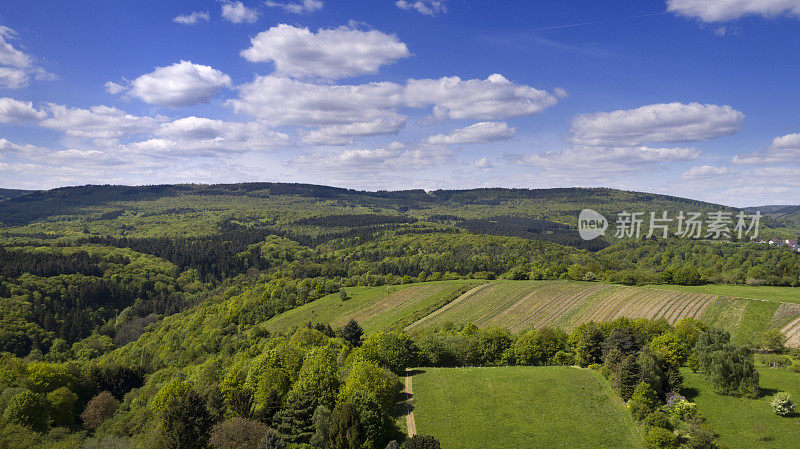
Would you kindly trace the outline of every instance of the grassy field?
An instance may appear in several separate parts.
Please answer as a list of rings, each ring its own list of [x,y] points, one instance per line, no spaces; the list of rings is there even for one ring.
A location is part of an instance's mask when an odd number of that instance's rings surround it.
[[[456,296],[465,290],[477,285],[479,281],[441,281],[427,283],[377,287],[354,287],[345,289],[351,298],[342,302],[338,293],[329,295],[282,314],[267,321],[267,328],[274,331],[285,331],[293,327],[303,325],[309,322],[318,323],[329,323],[335,326],[341,326],[352,318],[357,320],[367,333],[390,327],[396,323],[411,322],[429,313],[441,301]]]
[[[436,435],[440,440],[443,449],[534,448],[639,448],[643,446],[640,432],[627,411],[624,404],[597,372],[569,367],[499,367],[495,368],[423,368],[413,378],[415,424],[419,433]]]
[[[786,287],[762,286],[735,285],[717,284],[710,284],[708,285],[690,286],[668,285],[653,285],[648,287],[677,291],[684,291],[696,293],[701,293],[738,298],[754,299],[775,302],[795,303],[800,304],[800,288]]]
[[[784,369],[759,368],[764,396],[758,399],[735,398],[714,393],[710,384],[702,376],[687,369],[683,370],[685,385],[696,393],[695,398],[689,398],[697,403],[699,412],[711,423],[719,434],[720,441],[734,449],[782,448],[795,447],[800,439],[800,417],[796,415],[792,417],[783,418],[776,415],[770,405],[773,395],[779,390],[788,391],[796,401],[800,398],[800,374]]]

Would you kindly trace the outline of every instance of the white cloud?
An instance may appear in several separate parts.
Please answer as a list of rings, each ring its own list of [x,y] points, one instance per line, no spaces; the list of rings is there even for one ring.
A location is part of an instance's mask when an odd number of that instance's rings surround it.
[[[348,145],[353,144],[353,138],[360,137],[394,134],[398,132],[405,124],[405,117],[400,115],[389,114],[372,121],[366,122],[359,122],[348,124],[327,126],[305,133],[302,138],[304,143],[314,145]]]
[[[800,0],[667,0],[667,10],[680,15],[699,19],[705,22],[721,22],[733,20],[748,15],[759,15],[765,17],[773,17],[781,15],[789,15],[800,16]]]
[[[0,87],[15,88],[21,88],[27,85],[31,77],[38,79],[54,79],[54,76],[35,64],[32,57],[12,45],[9,41],[16,39],[17,35],[13,29],[4,26],[0,26]]]
[[[253,23],[258,20],[260,14],[258,10],[246,7],[240,0],[235,2],[223,2],[221,10],[221,14],[224,19],[236,24],[244,22]]]
[[[775,138],[770,146],[766,149],[750,153],[741,154],[734,156],[732,162],[736,164],[749,165],[757,165],[777,163],[784,164],[796,164],[800,163],[800,133],[794,133]]]
[[[580,115],[573,120],[570,139],[574,144],[592,146],[637,146],[647,143],[701,141],[735,133],[741,126],[745,115],[727,105],[723,106],[694,103],[687,104],[677,103],[645,105],[635,109]]]
[[[128,88],[122,85],[109,81],[104,84],[105,91],[111,94],[115,95],[123,92],[127,90]]]
[[[474,166],[479,169],[486,170],[493,168],[493,164],[485,157],[480,157],[474,161]]]
[[[117,139],[124,136],[142,133],[154,132],[162,118],[136,116],[115,108],[106,106],[94,106],[88,109],[72,108],[60,105],[50,104],[49,108],[52,116],[40,122],[41,126],[62,131],[68,136],[80,138],[99,139]]]
[[[174,107],[194,105],[207,102],[224,88],[231,85],[231,78],[226,74],[209,66],[194,64],[189,61],[181,61],[170,66],[164,67],[157,67],[153,72],[140,76],[132,81],[129,94],[139,98],[148,103]]]
[[[34,120],[40,120],[46,117],[46,112],[38,110],[34,108],[32,102],[25,102],[6,97],[0,98],[0,123],[13,123]]]
[[[394,4],[400,9],[409,10],[413,9],[420,13],[425,15],[434,16],[440,13],[446,13],[447,10],[445,2],[441,0],[419,0],[415,1],[399,0]]]
[[[344,27],[333,29],[321,29],[314,33],[307,28],[298,28],[290,25],[280,24],[256,35],[251,41],[252,46],[240,52],[244,58],[252,62],[274,62],[277,74],[302,77],[344,78],[359,75],[376,73],[380,67],[410,55],[407,47],[397,37],[373,30],[365,31]]]
[[[707,178],[730,175],[738,172],[727,167],[718,167],[707,165],[695,166],[683,173],[682,177],[686,179]]]
[[[291,2],[283,3],[270,0],[266,0],[266,6],[271,7],[277,7],[282,9],[287,12],[297,14],[309,13],[321,9],[324,5],[321,0],[303,0],[300,2]]]
[[[449,145],[454,144],[485,143],[511,139],[515,135],[516,128],[509,127],[505,122],[480,122],[464,128],[454,130],[447,134],[440,134],[429,136],[423,141],[429,144]]]
[[[196,11],[186,14],[177,16],[172,20],[176,23],[187,25],[193,25],[202,22],[210,20],[210,14],[206,11]]]
[[[328,171],[345,172],[363,175],[376,170],[416,170],[444,163],[453,160],[453,155],[446,147],[432,146],[421,146],[413,148],[407,148],[401,142],[393,142],[385,146],[372,149],[350,149],[336,153],[316,153],[300,156],[290,161],[290,165],[314,168],[321,171]]]
[[[260,76],[250,83],[238,87],[239,91],[239,98],[229,101],[236,111],[253,115],[274,125],[317,126],[340,125],[358,123],[370,123],[382,118],[390,121],[402,117],[395,111],[402,103],[402,86],[393,83],[385,82],[356,85],[329,85],[313,84],[287,78],[267,76]]]
[[[500,74],[493,74],[485,80],[474,79],[462,80],[458,77],[445,77],[438,79],[429,79],[409,80],[406,87],[405,95],[407,104],[412,107],[421,107],[433,104],[433,118],[438,120],[453,119],[495,120],[505,118],[534,114],[554,105],[558,102],[556,97],[546,91],[523,85],[513,84]]]
[[[164,139],[152,139],[134,144],[135,148],[147,150],[176,150],[195,152],[202,150],[230,152],[239,151],[261,151],[270,150],[276,147],[290,143],[290,139],[286,134],[273,131],[263,124],[256,122],[242,123],[225,121],[191,116],[165,123],[154,133]]]
[[[700,153],[697,149],[688,148],[615,147],[604,148],[598,147],[579,147],[570,147],[564,151],[533,154],[514,155],[510,156],[513,161],[521,165],[528,165],[563,174],[575,174],[604,176],[611,174],[615,174],[640,172],[644,168],[651,167],[658,164],[678,162],[696,159]]]
[[[38,147],[28,144],[22,145],[16,144],[4,138],[0,138],[0,155],[11,153],[26,153],[32,155],[42,152],[46,151],[46,149]]]

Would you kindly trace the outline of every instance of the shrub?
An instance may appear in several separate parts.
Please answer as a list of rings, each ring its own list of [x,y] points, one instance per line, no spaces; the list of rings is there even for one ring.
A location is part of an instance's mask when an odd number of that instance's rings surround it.
[[[119,406],[119,402],[108,391],[103,391],[94,397],[89,401],[82,414],[80,415],[85,427],[89,429],[96,429],[105,421],[113,416]]]
[[[676,448],[678,445],[678,439],[672,432],[666,429],[658,427],[648,427],[645,439],[648,449],[661,449]]]
[[[672,430],[672,426],[670,422],[667,414],[661,411],[655,411],[651,413],[644,419],[643,424],[649,427],[656,427],[663,428],[668,430]]]
[[[775,396],[771,404],[776,414],[783,417],[786,417],[790,415],[795,411],[795,407],[790,395],[786,392],[778,392]]]
[[[406,440],[403,445],[403,449],[440,449],[441,447],[439,441],[435,437],[427,435],[415,435],[411,438]]]
[[[796,360],[794,360],[788,368],[794,372],[800,372],[800,361]]]
[[[780,329],[775,328],[771,328],[766,330],[762,336],[762,347],[770,352],[778,354],[783,352],[785,350],[786,336],[782,333]]]
[[[570,366],[575,364],[575,358],[573,353],[565,351],[559,351],[552,357],[548,363],[550,365],[561,365]]]
[[[790,366],[788,365],[793,362],[786,356],[776,354],[757,354],[755,358],[757,362],[769,367],[776,368]]]
[[[658,405],[659,402],[657,394],[649,384],[645,382],[641,382],[636,387],[630,400],[629,405],[633,417],[638,421],[643,420],[646,416],[654,411]]]
[[[266,425],[260,422],[246,419],[237,416],[219,423],[212,428],[209,442],[211,447],[215,449],[258,449],[258,445],[264,437],[269,429]]]
[[[672,407],[672,411],[680,418],[685,421],[697,415],[697,405],[693,403],[686,400],[679,400],[674,403]]]

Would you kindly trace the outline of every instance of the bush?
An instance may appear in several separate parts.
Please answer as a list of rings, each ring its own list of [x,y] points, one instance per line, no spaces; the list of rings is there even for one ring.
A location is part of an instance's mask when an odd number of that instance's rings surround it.
[[[267,425],[259,422],[246,419],[237,416],[217,424],[212,428],[209,442],[211,447],[215,449],[258,449],[258,445],[264,437],[269,429]]]
[[[771,328],[766,330],[762,336],[762,347],[770,352],[778,354],[783,352],[785,350],[786,336],[782,333],[780,329],[775,328]]]
[[[668,430],[672,430],[672,426],[670,422],[667,414],[661,411],[656,411],[651,413],[644,419],[643,424],[649,427],[656,427],[663,428]]]
[[[440,444],[438,440],[432,436],[426,435],[415,435],[411,438],[406,440],[403,445],[403,449],[439,449],[441,448]]]
[[[672,410],[680,419],[685,421],[697,415],[697,405],[693,403],[686,400],[680,400],[673,403]]]
[[[789,393],[785,392],[778,392],[775,396],[771,404],[776,414],[783,417],[786,417],[790,415],[794,412],[795,408],[794,404]]]
[[[575,355],[571,352],[563,351],[559,351],[548,361],[549,365],[559,365],[570,366],[575,365]]]
[[[655,410],[659,402],[657,394],[649,384],[645,382],[641,382],[636,387],[630,400],[629,405],[633,417],[638,421],[642,421],[644,418]]]
[[[796,360],[794,360],[789,367],[789,368],[791,371],[800,373],[800,361]]]
[[[672,432],[666,429],[658,427],[648,427],[645,439],[648,449],[661,449],[676,448],[678,445],[678,439]]]
[[[119,406],[119,402],[107,391],[103,391],[91,399],[88,403],[82,414],[80,415],[85,427],[89,429],[96,429],[105,421],[113,416]]]

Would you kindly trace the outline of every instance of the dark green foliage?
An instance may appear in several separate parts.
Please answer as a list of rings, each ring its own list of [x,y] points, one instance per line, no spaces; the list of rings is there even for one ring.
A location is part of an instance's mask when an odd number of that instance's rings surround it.
[[[337,405],[332,414],[329,435],[329,444],[332,449],[359,449],[366,439],[362,425],[355,406],[349,402],[344,402]]]
[[[248,419],[252,416],[254,400],[253,391],[248,388],[242,389],[234,389],[229,392],[227,397],[228,409],[236,416]]]
[[[640,383],[641,373],[636,354],[632,354],[630,355],[624,356],[619,368],[619,394],[625,401],[629,400],[633,394],[636,387]]]
[[[441,447],[439,441],[435,437],[428,435],[414,435],[414,436],[406,440],[403,445],[403,449],[440,449]]]
[[[311,445],[318,448],[326,448],[328,445],[331,422],[331,411],[323,405],[319,405],[315,410],[312,420],[314,426],[315,432],[310,441]]]
[[[719,393],[754,398],[760,394],[759,379],[759,372],[755,369],[753,354],[748,348],[734,345],[730,343],[730,337],[728,333],[714,328],[700,335],[694,350],[693,355],[698,364],[700,371],[706,375],[714,386],[715,391]]]
[[[256,410],[256,418],[260,421],[268,425],[273,425],[273,419],[280,409],[282,400],[278,391],[271,389],[267,394],[261,406]]]
[[[210,436],[209,434],[213,425],[211,417],[207,410],[205,402],[202,397],[191,389],[185,396],[169,404],[164,411],[162,433],[163,442],[167,448],[196,449],[201,449],[205,448]]]
[[[89,382],[97,386],[97,391],[109,391],[117,400],[122,400],[125,394],[132,389],[141,387],[144,381],[144,370],[140,368],[133,368],[116,364],[101,366],[93,366],[90,371],[88,377]]]
[[[615,349],[619,350],[622,354],[631,354],[637,352],[643,345],[643,339],[633,327],[629,326],[614,328],[606,338],[603,344],[603,353],[607,354],[610,350]]]
[[[274,416],[273,421],[276,428],[285,439],[291,443],[309,443],[311,438],[315,432],[313,420],[313,415],[318,404],[318,399],[310,394],[290,394],[280,411]]]
[[[61,387],[47,394],[46,398],[49,405],[49,414],[54,426],[68,426],[74,424],[74,414],[76,405],[78,400],[78,396],[66,387]]]
[[[390,423],[390,418],[381,407],[381,405],[373,393],[363,390],[357,390],[349,397],[349,402],[353,404],[358,414],[359,420],[363,429],[365,444],[369,447],[382,447],[386,442],[388,438]]]
[[[361,346],[361,341],[363,334],[363,329],[356,320],[352,319],[351,318],[339,332],[339,337],[343,339],[349,343],[354,347]]]

